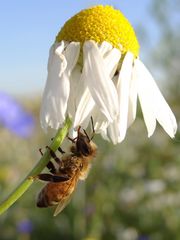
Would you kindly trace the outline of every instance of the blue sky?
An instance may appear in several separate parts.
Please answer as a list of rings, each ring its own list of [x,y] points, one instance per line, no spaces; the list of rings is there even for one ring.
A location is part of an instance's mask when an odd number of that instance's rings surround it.
[[[58,0],[42,0],[34,1],[36,0],[26,1],[20,0],[12,1],[9,0],[0,2],[1,15],[0,16],[0,27],[1,31],[0,38],[0,90],[14,95],[23,94],[41,94],[45,84],[47,72],[46,68],[49,48],[54,41],[56,35],[65,21],[80,10],[98,4],[108,4],[120,9],[129,20],[135,28],[143,23],[146,23],[146,31],[149,32],[153,31],[153,24],[150,19],[148,14],[148,8],[151,0],[136,1],[132,0]]]

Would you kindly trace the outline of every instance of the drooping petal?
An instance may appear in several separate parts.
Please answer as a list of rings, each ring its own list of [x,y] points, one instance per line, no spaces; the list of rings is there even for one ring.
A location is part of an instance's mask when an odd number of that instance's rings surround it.
[[[42,104],[40,114],[41,122],[42,126],[45,130],[49,126],[55,129],[58,129],[65,119],[65,116],[67,108],[67,103],[69,95],[70,89],[69,79],[71,72],[75,65],[79,56],[80,44],[76,43],[71,43],[67,46],[65,51],[62,51],[65,49],[61,46],[65,46],[62,41],[57,48],[57,44],[53,45],[50,52],[50,61],[48,65],[48,75],[45,89],[44,91]]]
[[[112,46],[109,42],[103,41],[98,47],[100,52],[103,57],[111,50],[112,50]]]
[[[49,51],[49,57],[47,66],[48,72],[50,69],[52,64],[55,64],[53,63],[54,59],[54,55],[56,50],[58,49],[59,53],[62,53],[67,45],[67,42],[63,41],[59,42],[61,43],[54,43],[51,47]],[[66,63],[65,68],[67,64],[66,62],[66,60],[64,64]],[[62,69],[64,69],[63,67]]]
[[[80,43],[78,42],[71,42],[66,48],[64,52],[64,54],[67,60],[67,67],[66,71],[68,76],[70,75],[76,64],[78,60],[80,51]]]
[[[109,123],[104,115],[105,114],[102,114],[98,109],[96,105],[93,110],[92,115],[94,125],[94,129],[97,134],[101,134],[101,135],[105,140],[109,141],[109,139],[107,135],[107,130]]]
[[[145,76],[143,72],[139,63],[140,63],[138,59],[135,60],[135,65],[134,67],[136,71],[137,82],[137,86],[138,96],[140,103],[144,119],[145,123],[148,133],[148,137],[149,137],[153,134],[156,127],[156,117],[153,108],[156,103],[155,104],[154,93],[153,94],[152,89],[149,88],[148,79],[146,75]]]
[[[61,100],[63,101],[59,100],[59,110],[63,116],[63,122],[65,119],[65,117],[67,106],[70,90],[70,81],[71,73],[73,70],[78,60],[80,49],[80,43],[76,42],[71,42],[66,48],[64,52],[64,56],[67,62],[67,66],[64,72],[59,74],[61,84],[60,89],[59,95],[59,99],[63,99]],[[60,54],[59,56],[61,56]],[[61,122],[60,123],[61,125]]]
[[[112,48],[112,45],[109,43],[105,41],[98,46],[99,47],[99,51],[104,61],[104,63],[106,66],[107,73],[108,73],[111,78],[112,78],[115,72],[121,56],[121,52],[116,48]]]
[[[112,50],[112,45],[109,43],[105,41],[99,45],[99,51],[104,61],[104,63],[106,66],[106,70],[110,77],[112,78],[115,72],[121,56],[121,52],[116,48],[113,48]]]
[[[171,138],[173,138],[175,134],[177,129],[177,125],[175,117],[169,106],[164,98],[150,73],[141,61],[137,59],[135,62],[136,66],[137,77],[138,85],[138,94],[140,101],[145,121],[148,131],[148,136],[151,136],[154,131],[156,124],[156,119],[164,129]]]
[[[132,75],[132,71],[133,59],[134,57],[132,53],[128,52],[127,52],[123,61],[120,71],[117,84],[117,88],[119,103],[119,113],[118,122],[119,136],[119,140],[120,142],[124,140],[126,134],[127,128],[128,117],[129,97],[130,82]]]
[[[134,66],[133,66],[131,79],[130,80],[129,97],[129,101],[128,118],[127,127],[129,127],[134,121],[136,117],[137,105],[137,81],[136,70]]]
[[[84,82],[81,76],[81,67],[78,65],[77,64],[71,74],[70,79],[70,91],[68,103],[68,113],[70,117],[72,120],[73,121],[75,117],[76,111],[80,101],[82,95],[83,95],[85,87],[84,84]]]
[[[59,59],[59,58],[55,53],[56,48],[58,47],[57,44],[53,44],[51,48],[50,49],[48,64],[48,75],[45,88],[43,95],[41,108],[40,113],[40,119],[42,127],[43,128],[46,130],[49,124],[53,125],[53,123],[50,123],[52,116],[57,111],[56,107],[54,103],[55,102],[54,97],[55,99],[54,94],[57,94],[56,89],[56,84],[58,87],[58,78],[53,76],[53,72],[55,68],[57,76],[59,74],[59,70],[61,66],[66,64],[66,61],[63,62],[64,59]],[[59,51],[61,48],[61,53],[63,52],[64,48],[64,42],[62,41],[59,45]],[[54,118],[56,117],[55,115]],[[55,93],[54,91],[55,89]]]
[[[99,129],[102,129],[107,128],[108,124],[108,122],[105,116],[103,116],[105,115],[101,113],[96,105],[95,105],[92,112],[92,115],[94,126],[95,131],[98,133],[102,130]]]
[[[106,67],[107,71],[108,72],[110,77],[112,78],[113,77],[115,72],[117,68],[117,66],[121,56],[121,52],[118,49],[114,48],[107,54],[106,55],[105,57],[104,55],[104,63]]]
[[[104,139],[108,141],[112,140],[112,141],[115,145],[118,141],[118,133],[117,120],[114,120],[113,123],[108,122],[105,116],[99,111],[97,106],[95,106],[92,112],[92,116],[94,124],[94,129],[97,134],[101,134],[101,135]]]
[[[77,125],[82,125],[83,121],[85,121],[85,119],[89,118],[90,120],[90,114],[92,110],[95,105],[95,103],[92,97],[88,88],[86,88],[82,96],[81,95],[81,99],[77,108],[74,121],[74,127],[79,126]]]
[[[114,122],[109,124],[107,131],[109,137],[113,143],[114,144],[116,144],[121,141],[120,139],[119,132],[119,128],[117,120],[114,120]]]
[[[100,125],[99,119],[102,119],[100,120],[105,121],[107,122],[106,118],[104,118],[102,113],[97,108],[89,90],[90,89],[85,89],[83,93],[80,96],[81,98],[78,105],[75,116],[74,127],[78,126],[83,124],[86,118],[90,118],[91,115],[96,123],[97,123],[98,120],[98,126],[100,126],[99,123]],[[103,57],[104,63],[106,66],[107,74],[112,75],[116,68],[121,55],[119,50],[117,49],[112,49],[112,45],[106,42],[104,42],[99,46],[99,50],[102,57]],[[84,75],[82,75],[81,80],[81,84],[82,86],[84,81],[85,83]],[[98,112],[98,118],[95,116],[94,112]],[[76,87],[74,86],[73,88],[75,92],[76,91]]]
[[[100,111],[104,114],[109,121],[111,121],[116,118],[118,111],[118,98],[116,89],[114,85],[107,72],[106,67],[104,63],[104,61],[96,45],[93,41],[86,41],[84,44],[83,48],[84,58],[84,65],[83,72],[84,78],[91,94],[95,102],[99,107]]]

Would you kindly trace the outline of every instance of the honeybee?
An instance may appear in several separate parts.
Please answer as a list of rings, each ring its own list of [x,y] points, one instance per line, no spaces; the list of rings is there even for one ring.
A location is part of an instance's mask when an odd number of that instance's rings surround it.
[[[95,157],[97,148],[96,144],[92,140],[93,137],[89,138],[89,137],[84,129],[83,133],[80,126],[77,131],[77,137],[74,139],[68,138],[72,141],[72,145],[70,149],[70,154],[62,156],[62,159],[58,158],[53,150],[48,147],[51,157],[55,160],[58,165],[57,169],[50,160],[47,166],[50,172],[49,174],[43,173],[38,175],[37,178],[41,180],[48,181],[48,182],[45,186],[40,192],[37,199],[37,206],[41,208],[46,207],[57,205],[55,210],[54,215],[55,216],[61,212],[66,206],[69,202],[72,194],[77,186],[78,180],[84,180],[87,178],[91,165],[91,160]],[[64,152],[60,147],[59,150],[63,155]]]

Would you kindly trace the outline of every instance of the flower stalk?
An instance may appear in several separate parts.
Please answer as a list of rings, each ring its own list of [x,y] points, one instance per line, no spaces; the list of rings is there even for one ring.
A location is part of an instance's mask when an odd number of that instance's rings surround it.
[[[39,161],[35,166],[30,172],[27,176],[19,185],[0,205],[0,214],[4,213],[7,209],[17,201],[28,189],[34,181],[35,180],[34,176],[36,176],[41,173],[41,172],[46,166],[51,157],[48,149],[46,151]],[[56,151],[60,145],[61,145],[67,134],[71,126],[71,120],[68,118],[67,118],[64,124],[63,128],[59,129],[50,146],[50,148],[54,151]]]

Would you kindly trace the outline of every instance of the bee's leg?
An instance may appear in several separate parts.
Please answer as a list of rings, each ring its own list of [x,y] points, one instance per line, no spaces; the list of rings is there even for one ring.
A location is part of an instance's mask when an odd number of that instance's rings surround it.
[[[51,161],[49,161],[46,166],[49,170],[51,173],[55,174],[56,173],[56,169],[54,165]],[[40,147],[39,151],[43,157],[43,155],[42,150]]]
[[[66,152],[64,151],[63,151],[61,147],[58,147],[58,151],[63,154]],[[54,138],[51,138],[52,142]]]
[[[57,172],[55,167],[53,163],[52,163],[50,160],[46,166],[49,170],[51,173],[55,174]]]
[[[74,138],[72,138],[68,136],[68,138],[72,143],[76,143],[77,137],[78,139],[78,136]],[[80,131],[80,129],[82,127],[79,126],[77,130],[78,135]]]
[[[48,149],[49,149],[50,154],[53,159],[59,164],[57,165],[62,165],[62,163],[61,159],[57,157],[54,151],[48,146],[45,147]]]
[[[61,147],[58,147],[58,151],[62,154],[66,153],[64,152],[66,151],[63,151]]]
[[[39,148],[39,151],[42,156],[43,156],[43,153],[41,148]]]
[[[68,178],[70,177],[66,176],[53,175],[51,174],[43,173],[36,176],[36,178],[37,178],[44,181],[51,182],[64,182],[70,179]]]
[[[77,138],[77,137],[73,139],[73,138],[68,137],[69,140],[73,143],[77,142],[75,141]]]

